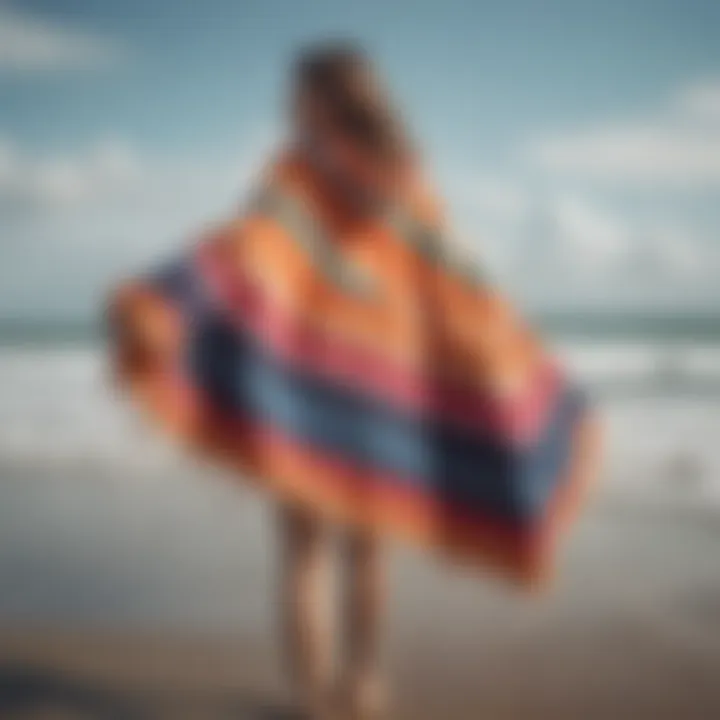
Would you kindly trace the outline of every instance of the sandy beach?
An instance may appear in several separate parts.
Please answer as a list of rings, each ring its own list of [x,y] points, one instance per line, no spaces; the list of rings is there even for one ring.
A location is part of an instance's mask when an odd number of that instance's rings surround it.
[[[87,465],[50,473],[26,464],[0,467],[3,492],[0,531],[0,718],[290,718],[281,674],[274,620],[275,547],[268,507],[255,496],[220,477],[189,468],[130,476]],[[415,720],[630,718],[706,719],[720,714],[720,572],[716,559],[720,540],[720,513],[705,504],[671,491],[641,502],[604,493],[596,500],[563,559],[561,576],[550,593],[530,598],[480,576],[450,568],[403,547],[391,547],[391,609],[388,624],[388,671],[393,683],[393,718]]]

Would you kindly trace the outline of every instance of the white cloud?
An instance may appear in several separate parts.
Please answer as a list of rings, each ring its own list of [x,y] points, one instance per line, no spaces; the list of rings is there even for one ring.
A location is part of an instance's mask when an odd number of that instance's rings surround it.
[[[576,196],[566,195],[558,198],[551,210],[561,245],[559,251],[571,253],[579,264],[595,266],[615,262],[627,251],[631,236],[630,228],[619,219],[583,199]]]
[[[702,225],[679,213],[673,221],[673,213],[664,213],[662,217],[626,214],[610,203],[603,203],[596,194],[559,189],[547,195],[534,195],[528,191],[524,192],[526,203],[522,222],[506,225],[498,232],[486,233],[483,223],[465,223],[465,237],[472,237],[471,247],[478,257],[513,295],[533,305],[565,305],[576,302],[608,305],[621,304],[676,302],[699,303],[716,302],[720,297],[716,283],[720,267],[720,250],[713,241],[712,233],[702,231]]]
[[[671,130],[650,126],[629,126],[580,133],[572,136],[544,141],[535,150],[535,158],[549,171],[617,182],[628,185],[690,187],[720,185],[720,135],[702,135],[685,128]]]
[[[528,207],[528,199],[526,191],[516,183],[506,179],[501,179],[485,176],[475,179],[468,183],[465,192],[468,202],[481,212],[490,216],[495,219],[507,221],[521,220]]]
[[[541,140],[530,148],[530,158],[546,171],[563,176],[600,180],[619,185],[652,188],[720,188],[720,83],[706,83],[682,88],[667,106],[643,121],[621,122],[595,127]]]
[[[523,185],[509,178],[489,175],[475,176],[457,171],[445,184],[455,242],[464,253],[478,257],[480,263],[496,275],[503,276],[513,261],[514,248],[512,241],[525,220],[530,207],[530,196]]]
[[[50,21],[4,5],[0,5],[0,72],[32,72],[62,69],[90,69],[114,64],[124,56],[123,48],[115,41],[89,31]]]
[[[577,296],[591,290],[598,296],[614,294],[613,283],[621,276],[631,285],[639,281],[651,293],[662,293],[668,282],[691,284],[712,279],[709,268],[718,268],[714,244],[707,238],[682,223],[682,213],[671,223],[651,217],[631,218],[596,193],[578,191],[567,184],[543,185],[542,193],[532,192],[531,185],[483,175],[478,181],[467,180],[458,192],[463,199],[460,215],[461,243],[499,278],[520,291],[530,287],[540,295],[561,293],[570,287]]]
[[[160,157],[143,152],[121,138],[105,138],[71,154],[37,156],[10,140],[0,140],[0,316],[25,311],[92,313],[107,287],[116,277],[148,267],[151,263],[177,252],[207,225],[236,212],[247,185],[268,150],[267,130],[247,136],[242,144],[222,157]]]
[[[172,155],[160,157],[141,152],[129,142],[121,138],[111,136],[100,139],[72,153],[33,153],[0,134],[0,212],[10,209],[27,220],[72,213],[81,215],[100,207],[126,208],[129,214],[141,209],[171,217],[183,214],[184,209],[203,207],[216,208],[230,197],[240,193],[267,154],[276,136],[264,129],[247,137],[237,150],[218,157]]]
[[[180,248],[197,230],[237,209],[248,184],[276,137],[263,129],[222,157],[162,157],[148,154],[122,138],[105,137],[74,153],[36,155],[9,139],[0,139],[0,292],[0,315],[26,308],[83,311],[93,307],[113,277],[146,266]],[[471,247],[484,266],[516,295],[530,295],[534,302],[569,302],[588,297],[612,303],[621,287],[644,297],[661,298],[671,291],[689,297],[720,297],[714,283],[720,267],[720,250],[715,252],[711,234],[665,211],[663,222],[651,216],[628,217],[610,202],[570,184],[541,184],[542,196],[518,180],[485,176],[467,183],[463,204],[474,210],[466,215],[459,242]]]
[[[720,82],[705,81],[692,84],[680,92],[677,100],[677,104],[680,111],[696,118],[720,122]]]
[[[626,267],[629,271],[647,276],[656,280],[660,279],[673,280],[685,283],[689,291],[695,283],[707,281],[713,285],[718,269],[719,253],[714,243],[687,228],[662,226],[648,228],[635,240],[625,260]]]
[[[4,183],[8,182],[12,174],[14,163],[14,154],[12,144],[8,141],[0,138],[0,187]]]
[[[6,207],[11,204],[20,207],[28,207],[34,211],[56,207],[83,206],[127,189],[136,181],[140,171],[140,160],[127,144],[114,140],[105,140],[74,156],[34,157],[7,141],[0,141],[0,202]]]

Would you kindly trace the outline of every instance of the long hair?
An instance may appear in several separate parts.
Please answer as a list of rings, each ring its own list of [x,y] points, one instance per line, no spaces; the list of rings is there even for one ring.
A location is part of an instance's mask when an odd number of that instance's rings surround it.
[[[313,102],[320,104],[329,121],[379,163],[405,165],[415,157],[415,149],[405,124],[372,62],[363,50],[350,42],[315,45],[301,52],[296,60],[294,76],[295,91],[310,97]]]

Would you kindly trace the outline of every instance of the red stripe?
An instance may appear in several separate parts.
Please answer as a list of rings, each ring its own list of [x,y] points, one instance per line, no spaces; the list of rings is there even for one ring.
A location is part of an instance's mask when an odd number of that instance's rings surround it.
[[[205,244],[197,256],[201,271],[217,300],[232,312],[232,320],[263,341],[272,351],[292,365],[346,383],[384,401],[391,399],[410,411],[448,421],[477,432],[485,432],[518,442],[528,442],[537,437],[557,395],[562,379],[557,367],[548,362],[542,366],[528,389],[522,395],[509,398],[495,398],[446,383],[428,382],[427,378],[357,347],[348,344],[301,323],[289,313],[276,306],[247,279],[239,273],[231,278]]]

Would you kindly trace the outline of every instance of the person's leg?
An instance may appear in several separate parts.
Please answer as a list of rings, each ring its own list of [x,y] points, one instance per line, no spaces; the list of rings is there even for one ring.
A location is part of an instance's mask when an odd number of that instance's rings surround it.
[[[332,628],[330,623],[328,576],[330,558],[327,531],[319,520],[309,513],[283,505],[280,510],[283,562],[281,596],[281,608],[288,664],[299,700],[314,719],[329,717],[330,687],[332,680]]]
[[[386,601],[386,595],[383,546],[376,537],[357,531],[348,531],[345,538],[345,589],[344,597],[345,651],[341,690],[346,711],[351,719],[376,717],[381,711],[385,702],[381,673],[381,652],[383,623]]]

